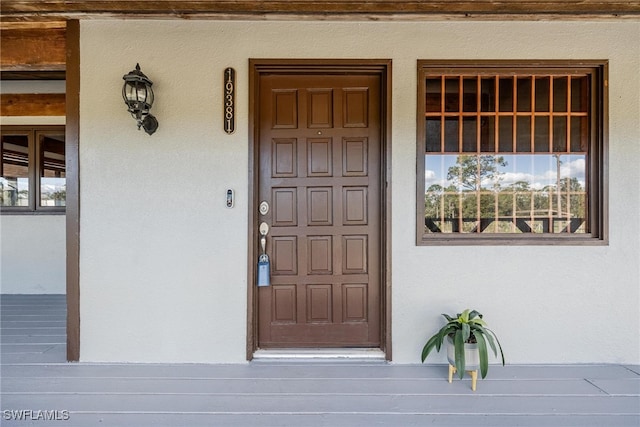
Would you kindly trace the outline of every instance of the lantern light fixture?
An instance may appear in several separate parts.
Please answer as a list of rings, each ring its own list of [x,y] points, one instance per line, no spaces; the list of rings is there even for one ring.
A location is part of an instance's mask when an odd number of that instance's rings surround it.
[[[156,118],[149,113],[154,101],[154,93],[152,87],[153,83],[145,74],[141,72],[139,64],[136,64],[136,69],[123,76],[125,82],[122,89],[122,95],[125,103],[132,116],[137,122],[138,129],[143,128],[147,134],[151,135],[158,129],[158,122]]]

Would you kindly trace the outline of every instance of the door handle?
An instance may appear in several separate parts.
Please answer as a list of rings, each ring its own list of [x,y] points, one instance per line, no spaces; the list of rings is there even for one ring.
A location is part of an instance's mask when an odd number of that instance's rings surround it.
[[[257,282],[257,286],[261,287],[264,286],[270,286],[270,267],[269,258],[266,252],[266,237],[270,228],[266,222],[262,222],[259,227],[260,237],[260,243],[262,252],[258,259],[258,267]]]
[[[262,250],[262,255],[266,255],[266,237],[269,231],[269,227],[267,223],[266,222],[262,222],[259,227],[260,237],[260,243]]]

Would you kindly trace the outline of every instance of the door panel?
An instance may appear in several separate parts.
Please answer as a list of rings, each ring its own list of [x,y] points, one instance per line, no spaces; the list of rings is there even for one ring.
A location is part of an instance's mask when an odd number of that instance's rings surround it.
[[[258,288],[258,346],[262,348],[289,347],[380,347],[380,233],[381,191],[380,140],[381,134],[380,75],[292,75],[264,74],[259,79],[259,202],[266,201],[271,206],[266,215],[259,215],[259,222],[265,222],[271,227],[267,239],[267,252],[271,261],[271,286]]]

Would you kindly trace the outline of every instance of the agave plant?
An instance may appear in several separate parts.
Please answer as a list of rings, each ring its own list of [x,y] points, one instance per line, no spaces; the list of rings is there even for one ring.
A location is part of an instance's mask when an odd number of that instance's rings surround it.
[[[494,332],[487,328],[487,324],[483,319],[483,315],[475,310],[466,309],[462,313],[458,313],[455,318],[443,313],[448,323],[429,339],[423,348],[422,353],[422,360],[423,364],[429,354],[434,348],[439,352],[443,342],[447,337],[451,337],[455,350],[455,367],[461,379],[464,375],[465,369],[465,358],[464,343],[476,343],[478,348],[481,374],[483,379],[487,375],[488,367],[487,342],[497,358],[499,348],[502,364],[505,364],[503,351],[498,339]]]

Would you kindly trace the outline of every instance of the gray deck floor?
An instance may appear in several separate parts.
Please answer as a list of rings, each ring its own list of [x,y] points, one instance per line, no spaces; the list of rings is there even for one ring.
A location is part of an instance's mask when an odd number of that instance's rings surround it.
[[[477,392],[471,392],[469,377],[447,384],[447,366],[398,365],[381,362],[264,361],[233,365],[179,364],[94,364],[65,362],[65,296],[25,296],[1,295],[1,426],[91,426],[381,426],[592,426],[607,427],[640,426],[640,367],[617,365],[573,365],[493,366],[485,380],[479,380]],[[69,419],[46,422],[42,418],[56,416]]]

